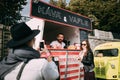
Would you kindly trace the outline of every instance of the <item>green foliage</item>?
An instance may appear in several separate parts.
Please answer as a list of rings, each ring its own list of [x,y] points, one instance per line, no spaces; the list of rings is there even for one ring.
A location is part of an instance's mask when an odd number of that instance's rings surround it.
[[[57,1],[51,0],[48,2],[53,5],[57,6]]]
[[[63,8],[65,9],[66,7],[66,0],[60,0],[56,1],[54,0],[50,0],[49,3],[58,7]]]
[[[66,7],[66,0],[58,0],[57,6],[65,9]]]
[[[80,6],[80,2],[82,1],[78,0],[71,0],[69,6],[68,5],[69,9],[70,10],[74,12],[79,13],[80,11],[79,12],[80,8],[79,10]]]
[[[85,15],[89,17],[93,20],[93,26],[94,30],[95,28],[108,31],[116,32],[120,32],[120,26],[119,28],[120,22],[120,7],[119,9],[120,5],[120,2],[117,0],[71,0],[69,6],[69,8],[68,9],[77,13],[79,13],[83,15]]]
[[[26,3],[26,0],[0,0],[0,23],[6,25],[11,25],[15,23],[19,20],[21,19],[21,15],[20,12],[23,8],[23,5],[26,5],[27,1]]]
[[[66,6],[66,4],[63,0],[61,0],[57,1],[55,2],[57,3],[53,4],[62,8],[64,8],[73,12],[74,12],[87,16],[92,19],[93,23],[93,29],[98,29],[108,31],[116,32],[120,32],[120,0],[71,0],[69,4],[69,5]],[[65,5],[61,4],[64,3]],[[52,1],[54,0],[50,0]]]

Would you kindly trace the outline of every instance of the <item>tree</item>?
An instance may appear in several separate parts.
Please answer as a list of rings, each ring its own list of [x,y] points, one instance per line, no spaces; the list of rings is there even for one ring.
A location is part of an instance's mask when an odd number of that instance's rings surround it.
[[[27,4],[26,0],[1,0],[0,3],[0,23],[6,25],[11,25],[15,23],[22,18],[21,17],[20,11],[23,9],[23,5],[26,5],[26,2]]]
[[[103,30],[115,32],[119,32],[120,30],[120,26],[119,28],[120,22],[120,7],[119,9],[120,5],[120,2],[117,0],[71,0],[67,9],[68,9],[74,12],[79,13],[83,15],[85,15],[91,18],[92,18],[93,21],[94,19],[93,25],[94,30],[95,28]]]
[[[51,0],[48,2],[53,5],[57,6],[57,1]]]
[[[62,8],[65,9],[66,7],[66,0],[58,0],[57,6]]]
[[[50,0],[49,3],[58,7],[63,8],[65,9],[66,7],[66,0],[60,0],[56,1],[54,0]]]

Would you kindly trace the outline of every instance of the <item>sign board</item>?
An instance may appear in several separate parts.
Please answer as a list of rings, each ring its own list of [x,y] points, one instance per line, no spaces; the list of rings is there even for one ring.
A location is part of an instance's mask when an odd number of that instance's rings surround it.
[[[81,30],[80,33],[80,42],[82,42],[84,40],[88,40],[88,32],[87,31]]]
[[[91,20],[88,18],[84,16],[76,14],[72,12],[62,9],[46,3],[38,0],[32,0],[31,3],[31,12],[30,10],[31,14],[30,16],[33,17],[42,18],[48,21],[55,22],[63,24],[70,26],[75,26],[81,28],[79,29],[83,29],[91,31],[92,27],[91,29]]]

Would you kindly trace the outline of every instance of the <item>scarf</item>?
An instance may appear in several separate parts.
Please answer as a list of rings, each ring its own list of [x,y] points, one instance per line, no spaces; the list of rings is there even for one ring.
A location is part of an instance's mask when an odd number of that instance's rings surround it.
[[[10,50],[8,56],[3,59],[0,63],[0,78],[6,77],[4,76],[8,74],[6,73],[9,73],[11,71],[22,62],[26,62],[32,59],[40,58],[40,53],[32,48],[27,46],[24,46],[24,47],[16,49],[13,50],[13,49]]]

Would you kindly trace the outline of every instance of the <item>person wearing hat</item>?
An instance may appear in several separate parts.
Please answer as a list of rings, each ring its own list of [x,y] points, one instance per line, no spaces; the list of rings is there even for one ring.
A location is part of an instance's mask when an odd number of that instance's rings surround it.
[[[40,53],[34,49],[33,50],[34,41],[35,43],[35,39],[34,37],[41,31],[37,30],[32,30],[27,26],[25,22],[21,22],[21,23],[16,24],[12,26],[10,30],[11,32],[12,39],[9,41],[8,41],[7,45],[11,50],[9,52],[8,56],[3,59],[0,63],[0,75],[2,74],[2,76],[0,76],[1,80],[3,79],[4,80],[56,80],[59,76],[58,70],[57,67],[54,62],[53,62],[51,57],[46,58],[48,59],[42,58],[40,58]],[[6,71],[7,73],[7,74],[5,73]]]

